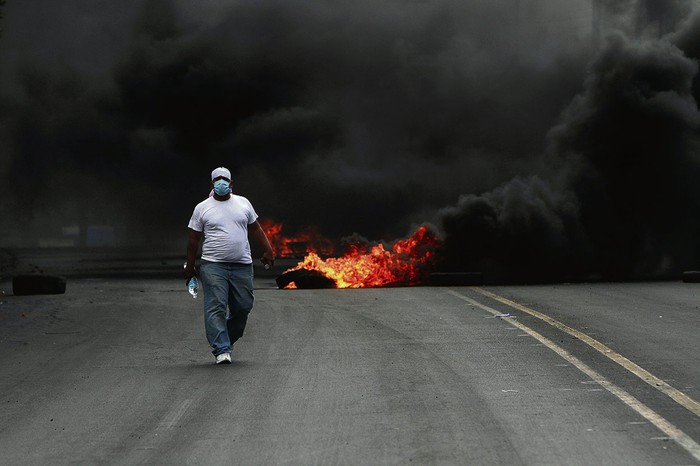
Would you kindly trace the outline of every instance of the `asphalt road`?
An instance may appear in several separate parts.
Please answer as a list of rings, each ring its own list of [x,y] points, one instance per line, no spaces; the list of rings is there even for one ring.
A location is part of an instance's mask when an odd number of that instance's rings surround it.
[[[270,278],[257,279],[256,302],[245,337],[234,347],[233,365],[215,366],[203,333],[201,299],[191,299],[180,279],[69,279],[66,295],[12,296],[7,281],[0,285],[8,294],[0,297],[0,464],[275,464],[678,465],[699,464],[700,416],[659,389],[610,358],[619,354],[697,403],[700,397],[700,285],[679,283],[595,284],[469,288],[405,288],[354,290],[276,290]],[[561,328],[483,293],[491,293],[557,320]],[[601,353],[563,327],[583,333],[608,348]],[[665,431],[653,424],[660,418],[671,428]]]

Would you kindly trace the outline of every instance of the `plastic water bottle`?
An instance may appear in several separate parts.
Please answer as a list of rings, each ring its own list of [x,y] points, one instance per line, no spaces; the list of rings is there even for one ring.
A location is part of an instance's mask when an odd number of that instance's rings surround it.
[[[199,284],[196,276],[193,276],[187,283],[189,293],[191,294],[194,299],[196,299],[198,295]],[[187,267],[187,263],[185,263],[184,266],[185,270]]]
[[[188,290],[194,299],[196,299],[198,295],[198,290],[199,286],[197,277],[192,277],[188,282]]]

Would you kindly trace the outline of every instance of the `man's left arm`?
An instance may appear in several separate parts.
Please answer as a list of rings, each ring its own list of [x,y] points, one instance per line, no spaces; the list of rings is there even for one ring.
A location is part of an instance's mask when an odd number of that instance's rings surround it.
[[[265,232],[262,228],[257,220],[248,226],[248,230],[250,235],[254,238],[257,243],[265,249],[265,251],[261,260],[262,263],[271,267],[274,265],[275,255],[268,238]]]

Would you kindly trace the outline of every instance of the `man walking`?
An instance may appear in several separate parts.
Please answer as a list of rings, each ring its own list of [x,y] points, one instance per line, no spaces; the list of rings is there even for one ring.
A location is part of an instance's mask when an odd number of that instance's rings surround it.
[[[200,274],[204,296],[203,302],[206,335],[218,364],[230,364],[232,346],[243,334],[254,301],[252,256],[248,238],[249,234],[266,250],[260,262],[271,267],[274,263],[274,252],[264,231],[257,221],[258,217],[250,202],[244,197],[231,194],[231,175],[228,169],[220,167],[212,171],[211,180],[213,195],[196,206],[188,225],[189,233],[185,279],[188,280],[195,275],[195,261],[202,234],[204,238],[201,261]]]

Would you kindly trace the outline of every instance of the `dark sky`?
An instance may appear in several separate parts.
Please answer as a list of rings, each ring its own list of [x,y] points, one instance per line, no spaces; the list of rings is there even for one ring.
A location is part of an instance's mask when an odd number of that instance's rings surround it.
[[[7,1],[0,40],[0,192],[2,196],[0,240],[8,243],[59,234],[61,226],[99,224],[121,227],[130,243],[184,244],[185,226],[195,204],[207,195],[210,170],[223,164],[234,172],[234,191],[251,199],[259,214],[295,227],[315,225],[332,238],[357,233],[379,240],[405,236],[417,223],[432,222],[446,237],[452,261],[524,271],[535,261],[557,271],[572,267],[579,273],[651,274],[680,267],[698,258],[698,246],[690,239],[699,232],[697,67],[699,21],[681,21],[696,5],[695,0],[602,2],[605,37],[597,51],[592,48],[590,2],[555,0],[236,1]]]

